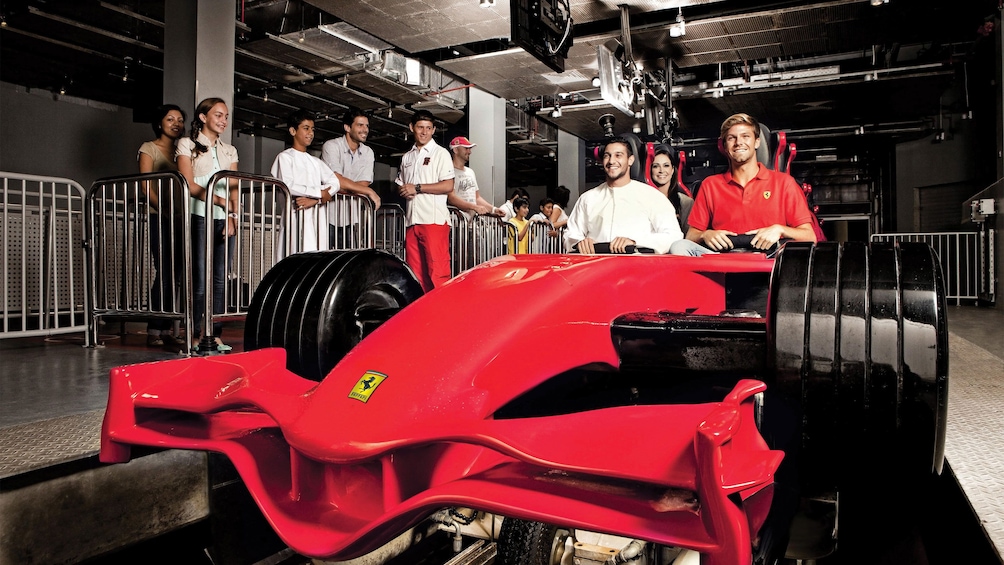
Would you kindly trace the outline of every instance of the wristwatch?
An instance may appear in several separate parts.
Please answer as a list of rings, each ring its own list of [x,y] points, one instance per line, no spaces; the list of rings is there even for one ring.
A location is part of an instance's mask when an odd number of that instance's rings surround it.
[[[421,184],[416,183],[415,186],[416,193],[422,193],[422,191]]]

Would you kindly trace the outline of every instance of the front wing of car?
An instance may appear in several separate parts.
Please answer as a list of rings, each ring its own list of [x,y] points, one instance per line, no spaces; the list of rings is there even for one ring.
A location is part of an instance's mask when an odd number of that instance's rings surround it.
[[[310,406],[318,385],[286,371],[283,349],[269,349],[224,357],[182,360],[116,368],[111,375],[109,403],[102,431],[101,461],[127,462],[131,445],[215,451],[229,457],[269,522],[289,546],[306,555],[344,559],[368,553],[441,507],[469,507],[509,516],[622,535],[700,551],[709,564],[749,563],[755,538],[770,506],[773,476],[784,454],[769,449],[757,430],[754,414],[754,396],[766,388],[762,381],[742,380],[719,402],[685,405],[625,406],[564,415],[506,420],[473,419],[448,425],[433,421],[424,429],[413,422],[399,430],[398,442],[354,445],[354,458],[325,460],[303,454],[285,428]],[[335,428],[322,432],[338,443],[352,443]]]

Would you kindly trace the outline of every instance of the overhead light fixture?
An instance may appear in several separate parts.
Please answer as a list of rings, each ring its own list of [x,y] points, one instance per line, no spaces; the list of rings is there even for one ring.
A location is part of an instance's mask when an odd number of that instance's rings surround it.
[[[600,87],[601,83],[600,77],[596,76],[595,75],[592,79],[591,83],[593,87]]]
[[[300,42],[301,44],[305,42],[305,33],[302,29],[299,33],[298,40],[299,44]]]
[[[556,103],[550,115],[553,118],[560,118],[562,115],[562,111],[560,105]]]
[[[670,36],[675,38],[677,37],[681,37],[686,35],[686,23],[682,14],[682,8],[680,8],[677,15],[676,19],[676,23],[671,25],[669,28]]]
[[[481,8],[488,8],[495,7],[496,3],[496,0],[479,0],[479,4]]]
[[[124,82],[128,82],[129,62],[133,59],[127,55],[124,59],[124,66],[122,80]]]
[[[267,102],[269,101],[267,88],[266,90],[265,88],[263,95],[263,99],[262,97],[263,102]]]
[[[889,2],[889,0],[871,0],[870,2],[871,6],[875,7],[880,6]]]

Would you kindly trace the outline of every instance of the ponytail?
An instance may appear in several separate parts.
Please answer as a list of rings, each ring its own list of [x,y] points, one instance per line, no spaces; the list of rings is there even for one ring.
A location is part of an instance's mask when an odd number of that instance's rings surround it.
[[[196,108],[191,126],[191,132],[190,137],[194,143],[193,160],[203,153],[208,152],[208,147],[197,140],[199,136],[205,123],[199,116],[207,114],[217,104],[226,102],[223,99],[215,97],[204,99]]]

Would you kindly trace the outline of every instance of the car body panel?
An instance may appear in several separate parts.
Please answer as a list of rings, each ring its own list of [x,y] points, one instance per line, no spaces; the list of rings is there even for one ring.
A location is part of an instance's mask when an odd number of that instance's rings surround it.
[[[655,256],[509,256],[496,259],[462,274],[401,311],[357,345],[319,385],[285,370],[285,350],[267,349],[241,354],[121,367],[112,371],[108,407],[102,432],[101,461],[128,461],[130,444],[217,451],[230,458],[268,520],[290,546],[306,555],[344,559],[372,551],[438,508],[464,506],[515,517],[622,535],[701,551],[709,563],[749,563],[752,543],[769,507],[773,476],[784,454],[768,448],[754,422],[753,396],[766,388],[762,382],[744,378],[718,403],[624,406],[540,417],[496,419],[496,411],[559,373],[588,364],[619,365],[610,332],[611,321],[624,313],[670,311],[714,315],[725,307],[724,272],[770,272],[773,262],[757,255],[690,258]],[[527,353],[544,346],[552,352],[526,364]],[[696,504],[685,504],[686,492],[696,495]]]

